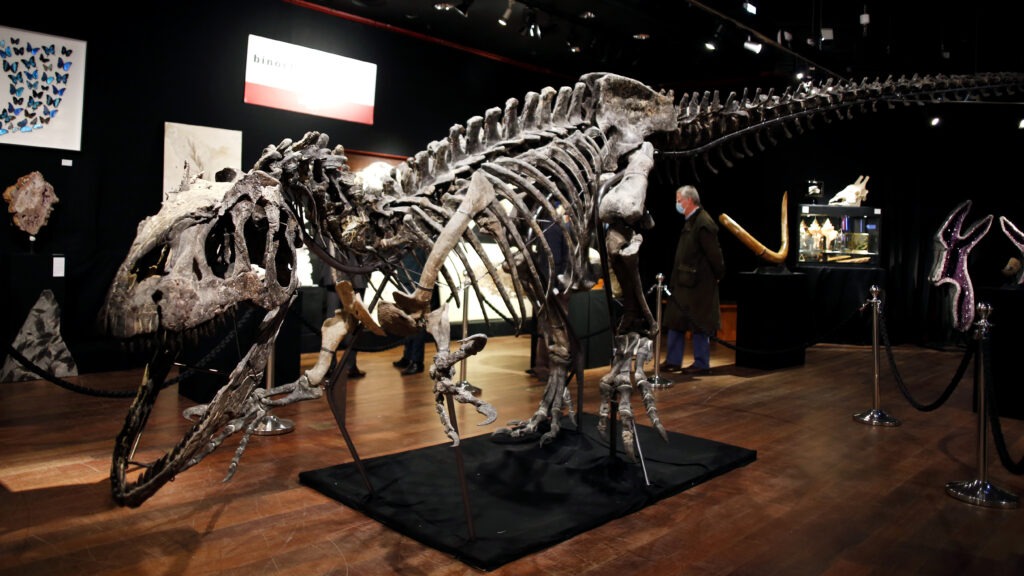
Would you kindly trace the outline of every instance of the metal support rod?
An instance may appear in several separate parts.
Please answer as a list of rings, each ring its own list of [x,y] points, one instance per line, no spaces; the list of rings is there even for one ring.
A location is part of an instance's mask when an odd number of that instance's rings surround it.
[[[979,319],[976,323],[974,337],[979,342],[975,363],[975,389],[978,420],[977,478],[973,480],[946,483],[946,493],[952,497],[971,504],[987,507],[1018,508],[1019,500],[1017,496],[990,483],[987,478],[988,410],[986,399],[986,388],[988,384],[985,377],[984,347],[981,342],[986,339],[991,325],[987,320],[992,308],[987,303],[978,303],[976,308]]]
[[[664,274],[659,272],[656,276],[657,283],[652,289],[657,292],[656,305],[656,318],[658,329],[658,334],[655,339],[654,358],[654,370],[653,375],[647,379],[648,384],[655,388],[665,388],[673,386],[673,381],[659,375],[660,350],[662,318],[662,293],[672,296],[664,284]]]
[[[456,386],[464,389],[475,395],[480,393],[481,389],[472,385],[467,379],[467,370],[468,356],[460,360],[460,379]],[[465,340],[468,336],[468,303],[470,286],[467,277],[463,288],[462,311],[462,339]]]
[[[651,486],[651,483],[644,458],[638,432],[636,427],[635,420],[630,420],[630,430],[636,447],[644,477],[645,485]],[[630,374],[631,390],[638,390],[638,383],[636,379],[636,373],[638,366],[638,354],[639,344],[632,352],[630,366]]]
[[[474,524],[472,514],[472,510],[465,471],[465,466],[461,443],[454,446],[457,468],[457,472],[459,476],[461,493],[469,541],[475,541],[476,537]],[[456,435],[459,435],[458,423],[452,394],[445,393],[446,403],[451,423]]]
[[[900,421],[884,412],[880,407],[880,325],[879,319],[881,301],[879,297],[881,290],[877,285],[872,285],[870,289],[871,297],[864,306],[871,305],[873,314],[873,361],[874,365],[873,388],[873,406],[871,410],[853,415],[854,420],[868,425],[894,427],[900,425]]]
[[[268,411],[257,425],[253,433],[260,436],[271,435],[279,435],[288,433],[294,431],[294,424],[291,420],[279,418]],[[265,377],[266,387],[268,391],[273,388],[274,383],[275,361],[275,349],[272,349],[268,355],[266,366],[264,371]]]

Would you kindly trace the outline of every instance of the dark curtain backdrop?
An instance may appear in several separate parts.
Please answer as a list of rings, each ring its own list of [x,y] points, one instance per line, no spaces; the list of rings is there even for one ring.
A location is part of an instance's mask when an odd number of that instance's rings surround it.
[[[79,18],[77,10],[47,10],[44,18],[35,7],[19,4],[5,10],[4,25],[88,42],[82,150],[75,152],[0,144],[0,186],[7,187],[29,171],[38,170],[53,184],[61,201],[32,249],[44,258],[60,253],[67,259],[64,279],[30,278],[14,264],[29,248],[24,233],[12,226],[6,212],[0,218],[0,269],[6,299],[34,301],[39,285],[60,284],[63,332],[82,372],[111,369],[140,359],[102,353],[93,322],[117,265],[125,255],[140,221],[160,209],[164,121],[243,131],[243,169],[252,165],[266,146],[318,129],[348,149],[406,156],[425,148],[429,142],[447,137],[449,127],[532,90],[571,83],[572,78],[554,77],[320,13],[277,0],[254,0],[243,4],[214,0],[161,5],[156,15],[149,7],[119,7],[117,17]],[[937,107],[900,108],[817,125],[817,129],[715,173],[684,170],[678,182],[653,182],[648,199],[658,225],[645,234],[642,276],[649,282],[671,261],[677,223],[672,206],[674,185],[695,182],[712,214],[726,212],[770,247],[779,246],[778,212],[782,191],[789,191],[790,224],[810,178],[825,180],[827,197],[863,174],[871,176],[866,204],[883,208],[883,265],[888,269],[887,316],[893,340],[917,342],[946,340],[940,295],[925,280],[932,252],[931,237],[947,213],[966,197],[975,200],[972,216],[1005,215],[1024,227],[1019,167],[1021,148],[1020,107],[954,104]],[[375,125],[367,126],[244,104],[242,98],[246,46],[249,33],[379,64]],[[976,252],[971,268],[977,283],[999,283],[998,271],[1015,250],[995,227]],[[734,298],[736,275],[759,266],[749,251],[723,230],[722,240],[730,273],[722,283],[723,300]],[[0,326],[7,343],[20,327],[27,309],[11,305],[0,308]],[[942,128],[929,129],[925,121],[937,109],[947,118]],[[795,227],[791,226],[791,263],[795,262]],[[685,85],[685,63],[678,63],[680,84]]]

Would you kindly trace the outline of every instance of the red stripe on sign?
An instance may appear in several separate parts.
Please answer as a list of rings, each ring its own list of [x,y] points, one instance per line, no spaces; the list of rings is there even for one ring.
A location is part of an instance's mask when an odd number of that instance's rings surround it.
[[[346,102],[332,103],[322,106],[310,106],[302,101],[301,94],[282,89],[246,82],[243,99],[245,103],[342,120],[373,125],[374,106]]]

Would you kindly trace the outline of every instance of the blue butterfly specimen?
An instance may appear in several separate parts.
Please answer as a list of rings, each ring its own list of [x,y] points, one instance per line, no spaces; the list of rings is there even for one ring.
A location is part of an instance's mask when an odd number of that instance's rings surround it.
[[[4,72],[17,72],[19,64],[18,62],[11,63],[5,60],[3,62],[3,68]]]
[[[72,62],[70,61],[64,62],[63,58],[59,58],[58,61],[58,67],[66,72],[71,68]]]
[[[18,83],[23,81],[23,73],[19,72],[19,73],[12,75],[8,75],[10,80],[12,84]],[[13,87],[12,85],[12,89],[13,91]]]
[[[33,55],[37,53],[40,49],[39,47],[33,47],[30,42],[26,44],[29,53]]]
[[[61,54],[64,56],[71,56],[73,51],[70,49],[63,46],[62,46],[61,50]]]
[[[12,99],[14,103],[19,105],[23,104],[24,100],[24,98],[15,98],[17,97],[13,98]],[[32,98],[30,96],[30,103],[32,102]]]
[[[62,75],[58,73],[56,73],[56,80],[58,83],[62,83],[66,84],[70,74],[66,74]]]
[[[53,90],[54,95],[58,96],[62,96],[67,88],[61,88],[59,89],[55,86],[51,86],[52,92]]]
[[[57,109],[50,110],[47,106],[43,106],[43,116],[49,118],[55,117],[57,113]]]
[[[20,122],[16,124],[19,128],[21,132],[31,132],[32,128],[32,127],[28,125],[28,119],[24,119]]]
[[[38,69],[30,72],[26,70],[24,73],[26,78],[37,79],[38,79],[39,75],[39,73]]]
[[[12,115],[5,109],[0,109],[0,119],[5,123],[10,123],[12,119]]]
[[[21,48],[15,47],[13,48],[15,56],[16,55],[24,55],[25,49],[26,48]]]
[[[44,91],[37,91],[33,89],[32,92],[32,97],[38,99],[42,99],[42,98],[45,93]]]
[[[48,46],[43,46],[42,48],[45,54],[51,55],[55,54],[55,46],[56,45],[52,44]]]
[[[43,76],[42,77],[42,81],[49,85],[53,83],[54,79],[54,77],[44,72]]]
[[[36,100],[30,97],[29,99],[28,106],[33,110],[34,110],[43,104],[41,100]]]
[[[47,95],[46,99],[47,103],[48,104],[46,105],[59,106],[62,99],[60,98],[54,98],[48,95]]]
[[[30,58],[21,60],[24,64],[26,68],[36,67],[35,57],[31,56]]]
[[[10,103],[8,103],[7,112],[9,112],[11,115],[16,116],[20,115],[22,111],[22,108],[16,108]]]
[[[10,94],[15,96],[19,96],[20,97],[24,91],[25,87],[21,87],[15,88],[12,84],[10,87]]]

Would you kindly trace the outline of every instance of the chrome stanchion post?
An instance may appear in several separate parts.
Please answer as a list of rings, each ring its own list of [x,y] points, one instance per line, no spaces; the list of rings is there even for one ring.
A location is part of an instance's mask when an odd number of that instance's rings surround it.
[[[464,280],[462,307],[462,339],[465,340],[468,336],[468,308],[469,288],[468,275]],[[456,385],[475,395],[480,393],[481,389],[472,385],[467,379],[467,369],[468,357],[464,357],[460,362],[460,380]]]
[[[874,397],[873,406],[871,410],[853,415],[853,419],[862,423],[877,426],[887,426],[891,427],[900,425],[900,421],[884,412],[880,407],[880,344],[879,340],[880,328],[879,321],[881,301],[879,297],[881,290],[877,285],[872,285],[870,289],[871,297],[866,304],[872,306],[873,316],[873,336],[874,388]]]
[[[294,424],[291,420],[279,418],[268,411],[257,425],[253,433],[257,435],[280,435],[294,431]],[[275,351],[272,349],[267,359],[267,363],[265,369],[265,378],[267,391],[273,388],[275,367]]]
[[[946,493],[952,497],[978,506],[1008,508],[1016,508],[1020,502],[1017,496],[988,482],[987,474],[988,410],[985,391],[987,384],[985,376],[984,347],[981,342],[986,339],[991,325],[987,320],[992,308],[987,303],[979,303],[976,308],[979,319],[976,323],[974,337],[979,342],[976,357],[976,384],[975,389],[978,420],[977,479],[946,483]]]
[[[655,345],[654,352],[654,371],[653,376],[647,378],[647,383],[653,387],[658,388],[666,388],[673,385],[672,381],[659,375],[660,350],[662,317],[662,294],[671,296],[670,292],[664,284],[664,274],[658,273],[656,276],[657,284],[650,289],[657,292],[656,305],[656,318],[657,326],[659,331],[658,335],[654,340]]]

